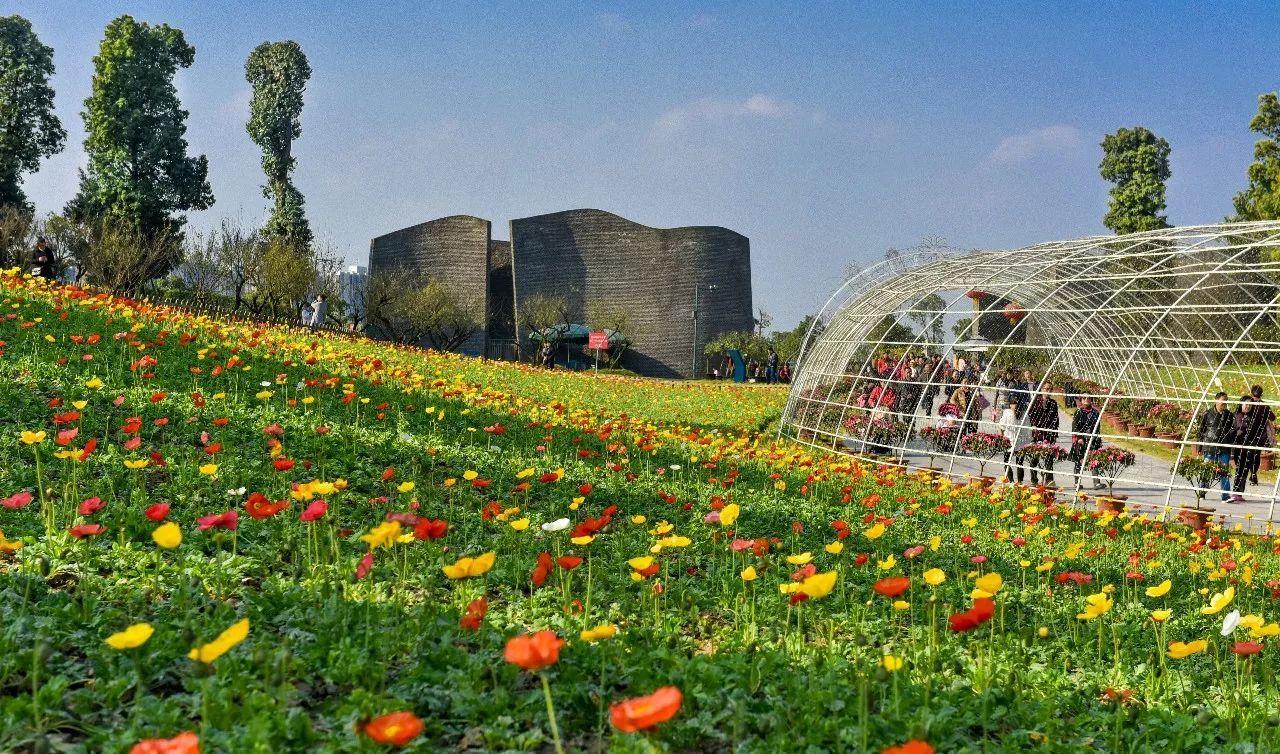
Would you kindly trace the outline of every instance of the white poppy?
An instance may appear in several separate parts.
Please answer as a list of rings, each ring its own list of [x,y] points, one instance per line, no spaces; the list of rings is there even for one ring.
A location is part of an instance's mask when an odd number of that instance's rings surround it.
[[[246,487],[240,487],[227,490],[226,494],[230,497],[236,497],[243,496],[247,491]]]
[[[557,532],[568,528],[572,522],[567,518],[561,518],[541,525],[542,530],[549,532]]]
[[[1235,630],[1239,624],[1241,619],[1241,613],[1237,610],[1233,610],[1224,617],[1222,627],[1220,632],[1223,637],[1229,636]]]

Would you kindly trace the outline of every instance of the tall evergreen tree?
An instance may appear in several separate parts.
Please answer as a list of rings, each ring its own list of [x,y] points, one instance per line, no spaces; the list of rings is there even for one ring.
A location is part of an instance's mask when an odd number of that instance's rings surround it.
[[[95,62],[91,96],[85,100],[87,169],[81,171],[80,191],[67,207],[68,214],[81,219],[107,219],[133,227],[147,238],[169,235],[173,252],[150,269],[150,277],[164,275],[180,255],[181,229],[186,219],[176,213],[209,208],[215,200],[207,180],[207,158],[187,156],[186,125],[188,112],[183,109],[172,80],[178,69],[193,65],[195,52],[181,31],[167,25],[151,26],[124,15],[108,24]]]
[[[290,176],[296,162],[292,154],[292,142],[301,135],[300,117],[306,85],[311,74],[311,68],[300,46],[295,41],[263,42],[250,53],[245,66],[246,78],[253,88],[249,120],[246,127],[251,139],[263,149],[262,166],[268,182],[263,187],[264,196],[273,200],[273,209],[264,229],[268,236],[287,239],[298,246],[309,246],[312,236],[305,214],[303,196],[293,184]]]
[[[1237,220],[1267,220],[1280,219],[1280,102],[1275,91],[1260,96],[1258,111],[1250,123],[1250,130],[1267,137],[1256,142],[1254,149],[1254,161],[1248,169],[1249,186],[1235,196],[1233,201]]]
[[[54,111],[54,91],[48,82],[54,72],[53,49],[41,43],[28,20],[18,15],[0,17],[0,125],[0,202],[0,207],[16,207],[27,211],[31,209],[21,188],[22,174],[38,170],[40,159],[58,153],[64,147],[66,134]]]
[[[1138,232],[1168,227],[1166,217],[1162,214],[1165,209],[1166,183],[1171,174],[1169,166],[1170,146],[1165,139],[1158,137],[1145,127],[1137,126],[1133,128],[1121,128],[1114,133],[1106,135],[1101,144],[1103,155],[1100,170],[1103,179],[1116,184],[1110,191],[1109,209],[1103,221],[1104,225],[1118,234]]]

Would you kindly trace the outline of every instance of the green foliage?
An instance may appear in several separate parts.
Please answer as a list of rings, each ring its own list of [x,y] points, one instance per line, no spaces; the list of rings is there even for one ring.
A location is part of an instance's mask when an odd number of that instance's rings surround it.
[[[61,151],[65,143],[65,132],[54,111],[54,91],[48,82],[54,71],[53,50],[40,42],[28,20],[18,15],[0,17],[0,123],[4,124],[0,131],[0,207],[15,206],[31,210],[21,187],[22,173],[37,171],[41,159]]]
[[[267,178],[263,191],[265,197],[273,199],[273,208],[263,231],[269,237],[282,237],[300,245],[310,245],[312,236],[304,211],[304,198],[289,178],[296,162],[291,150],[293,141],[301,135],[300,117],[306,85],[311,74],[311,68],[300,46],[295,41],[263,42],[251,52],[245,66],[246,79],[253,87],[249,118],[246,128],[251,138],[263,151],[262,166]]]
[[[1238,220],[1271,220],[1280,218],[1280,100],[1274,91],[1260,96],[1258,111],[1250,123],[1250,129],[1266,137],[1256,142],[1254,149],[1254,161],[1248,169],[1249,186],[1234,197],[1233,203]]]
[[[88,167],[81,174],[80,191],[67,207],[68,214],[77,219],[112,217],[130,224],[148,238],[169,237],[169,252],[153,274],[165,274],[180,258],[181,229],[185,221],[177,212],[207,209],[215,202],[207,178],[207,159],[203,156],[189,158],[185,139],[187,111],[182,109],[173,81],[177,70],[193,64],[195,49],[187,43],[181,31],[167,25],[151,26],[124,15],[108,24],[95,64],[91,96],[85,100],[84,118]]]
[[[1123,128],[1105,136],[1101,144],[1103,157],[1099,170],[1103,179],[1116,184],[1110,191],[1109,209],[1103,220],[1104,225],[1118,234],[1138,232],[1168,227],[1166,219],[1162,213],[1165,208],[1166,182],[1171,175],[1169,165],[1170,146],[1166,140],[1157,136],[1143,126]]]

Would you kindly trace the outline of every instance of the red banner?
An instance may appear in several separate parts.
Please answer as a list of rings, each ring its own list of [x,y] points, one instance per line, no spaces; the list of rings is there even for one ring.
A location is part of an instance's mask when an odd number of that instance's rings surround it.
[[[588,348],[595,350],[609,350],[609,342],[606,333],[602,331],[589,332]]]

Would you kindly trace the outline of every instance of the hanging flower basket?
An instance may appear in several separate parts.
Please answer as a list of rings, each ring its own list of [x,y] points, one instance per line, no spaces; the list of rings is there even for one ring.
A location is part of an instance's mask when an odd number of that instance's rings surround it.
[[[1010,301],[1003,309],[1003,314],[1008,321],[1016,326],[1027,314],[1026,310],[1020,305]]]

